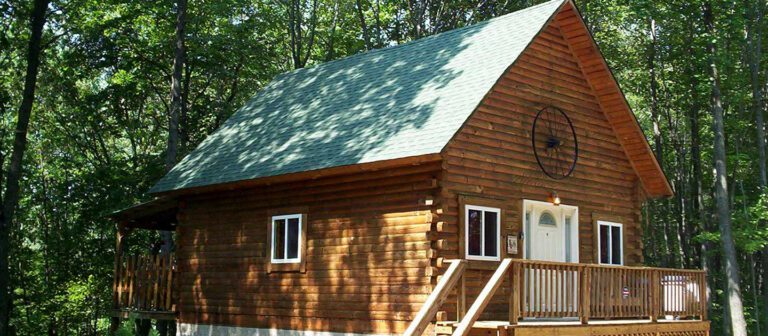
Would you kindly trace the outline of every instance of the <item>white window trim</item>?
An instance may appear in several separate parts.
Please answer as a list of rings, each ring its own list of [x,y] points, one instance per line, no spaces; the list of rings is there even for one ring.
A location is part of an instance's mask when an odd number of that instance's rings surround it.
[[[464,240],[465,250],[465,258],[469,260],[496,261],[501,261],[501,238],[500,229],[502,224],[501,211],[499,208],[488,207],[469,205],[465,205],[464,213],[465,227],[465,236]],[[496,237],[497,235],[496,244],[496,251],[497,256],[493,257],[470,255],[469,252],[469,210],[475,210],[485,212],[493,212],[497,214]],[[485,217],[484,214],[481,218],[481,253],[485,254]]]
[[[624,266],[624,239],[623,224],[621,223],[606,221],[602,221],[598,220],[597,223],[597,234],[598,238],[597,243],[598,254],[597,255],[598,263],[602,265],[617,266]],[[609,230],[609,235],[611,232],[613,227],[618,227],[619,229],[620,241],[619,239],[620,260],[620,264],[615,264],[611,262],[613,259],[613,252],[612,237],[608,237],[609,246],[608,257],[609,263],[603,263],[601,258],[602,254],[602,248],[601,244],[602,240],[601,226],[607,226],[612,229]]]
[[[272,216],[271,221],[271,242],[270,255],[271,263],[278,264],[292,264],[301,262],[302,236],[302,214],[291,214],[289,215]],[[276,259],[274,255],[275,245],[275,222],[278,220],[285,220],[284,231],[285,229],[285,241],[283,242],[284,248],[284,256],[288,256],[288,246],[287,242],[288,238],[288,219],[298,219],[298,239],[297,258],[290,258]]]

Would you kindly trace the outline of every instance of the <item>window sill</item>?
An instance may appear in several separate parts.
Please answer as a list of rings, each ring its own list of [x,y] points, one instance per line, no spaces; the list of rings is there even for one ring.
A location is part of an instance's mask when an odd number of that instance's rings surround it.
[[[304,263],[271,263],[270,261],[267,265],[267,273],[280,273],[291,272],[304,273],[306,272],[306,268]]]

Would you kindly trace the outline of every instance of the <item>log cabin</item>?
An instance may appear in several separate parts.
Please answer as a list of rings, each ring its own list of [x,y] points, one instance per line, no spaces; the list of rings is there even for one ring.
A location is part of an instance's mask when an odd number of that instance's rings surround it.
[[[672,196],[672,190],[634,115],[572,0],[554,0],[494,19],[392,47],[371,51],[278,76],[150,189],[156,199],[112,214],[118,228],[115,263],[114,318],[176,320],[179,335],[529,335],[708,335],[706,276],[702,271],[643,267],[641,207],[647,200]],[[147,255],[126,254],[126,236],[135,229],[175,231],[174,253]]]

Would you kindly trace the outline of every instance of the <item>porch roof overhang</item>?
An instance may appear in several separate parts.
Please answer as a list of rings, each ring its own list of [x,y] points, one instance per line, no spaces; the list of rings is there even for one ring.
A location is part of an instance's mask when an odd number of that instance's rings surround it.
[[[177,224],[178,200],[173,198],[161,197],[132,206],[112,213],[109,217],[127,228],[137,228],[155,230],[174,231]]]

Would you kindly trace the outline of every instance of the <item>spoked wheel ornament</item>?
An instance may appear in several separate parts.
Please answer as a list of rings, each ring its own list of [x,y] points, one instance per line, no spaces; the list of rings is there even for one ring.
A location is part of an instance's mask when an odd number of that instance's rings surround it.
[[[556,179],[563,179],[571,175],[575,168],[578,158],[578,144],[575,130],[571,121],[565,112],[558,108],[553,106],[547,106],[538,112],[533,123],[532,132],[532,144],[535,156],[538,164],[544,173],[551,178]]]

